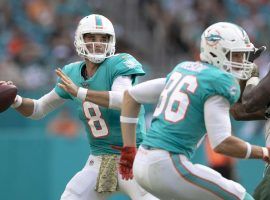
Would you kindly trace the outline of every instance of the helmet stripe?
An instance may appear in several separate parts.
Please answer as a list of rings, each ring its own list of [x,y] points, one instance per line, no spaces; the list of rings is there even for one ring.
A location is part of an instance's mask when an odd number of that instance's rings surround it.
[[[103,26],[101,17],[98,15],[96,15],[95,18],[96,24],[96,28],[99,29],[103,29]]]

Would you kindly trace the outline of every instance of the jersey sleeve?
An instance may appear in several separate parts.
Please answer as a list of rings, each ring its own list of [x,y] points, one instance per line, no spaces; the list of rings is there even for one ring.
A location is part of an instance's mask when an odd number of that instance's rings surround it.
[[[209,80],[208,84],[211,86],[205,89],[208,91],[205,93],[204,100],[206,101],[209,97],[217,95],[222,96],[228,100],[230,104],[231,105],[235,103],[236,103],[240,96],[240,87],[237,81],[234,77],[227,73],[222,73],[216,76],[212,76]]]
[[[69,93],[68,93],[58,86],[58,83],[62,82],[61,81],[61,80],[58,76],[57,82],[54,89],[55,89],[55,92],[61,97],[65,99],[72,99],[72,98]],[[70,74],[69,72],[71,71],[69,70],[70,66],[68,65],[67,65],[63,67],[62,70],[68,77]]]
[[[113,66],[109,66],[110,68],[111,74],[113,78],[112,82],[113,80],[119,76],[131,76],[129,75],[141,76],[145,75],[145,73],[140,62],[137,61],[134,57],[129,54],[119,54],[115,59],[115,60],[111,65]]]
[[[157,103],[159,99],[160,95],[166,84],[166,78],[158,78],[160,79],[155,79],[144,82],[134,86],[128,90],[130,95],[138,102],[144,104],[146,104]]]

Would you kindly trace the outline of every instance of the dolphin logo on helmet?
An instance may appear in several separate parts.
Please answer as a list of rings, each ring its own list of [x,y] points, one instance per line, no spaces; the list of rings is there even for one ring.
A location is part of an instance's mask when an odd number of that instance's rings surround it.
[[[248,36],[243,28],[234,24],[225,22],[219,22],[208,27],[203,33],[201,37],[201,48],[200,57],[201,61],[204,61],[230,73],[238,79],[242,79],[246,80],[250,77],[254,64],[248,60],[250,53],[254,51],[254,45],[250,41]],[[232,60],[232,54],[236,52],[243,53],[243,62],[237,62]]]

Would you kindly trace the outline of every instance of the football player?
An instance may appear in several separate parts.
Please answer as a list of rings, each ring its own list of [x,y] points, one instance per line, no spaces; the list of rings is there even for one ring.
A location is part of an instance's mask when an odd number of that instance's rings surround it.
[[[78,55],[82,57],[83,61],[68,64],[61,69],[56,69],[56,73],[59,77],[58,83],[52,91],[37,100],[17,96],[13,105],[14,108],[23,115],[32,119],[40,119],[69,100],[73,101],[78,107],[80,118],[85,125],[85,129],[87,133],[91,153],[83,169],[76,174],[68,183],[61,197],[61,200],[87,200],[91,199],[100,200],[105,200],[112,192],[121,191],[125,193],[134,200],[157,199],[145,191],[134,181],[126,181],[118,177],[117,164],[119,157],[119,151],[115,150],[112,146],[122,146],[122,140],[119,120],[123,91],[136,83],[137,77],[145,74],[140,63],[132,56],[125,53],[115,54],[115,35],[114,28],[110,20],[101,15],[93,14],[81,19],[75,33],[75,39],[74,43]],[[137,130],[136,144],[139,144],[145,131],[144,111],[142,108]]]
[[[254,64],[248,60],[250,54],[254,53],[254,47],[245,31],[240,27],[231,23],[221,22],[212,25],[203,32],[201,39],[200,62],[192,62],[188,61],[180,63],[168,75],[166,80],[162,79],[145,82],[137,85],[125,92],[120,120],[121,124],[124,145],[121,154],[119,171],[125,179],[130,179],[134,176],[138,183],[145,189],[161,199],[206,199],[210,200],[223,199],[237,199],[246,200],[253,199],[241,185],[231,180],[226,179],[217,172],[205,166],[198,164],[193,164],[190,159],[196,150],[198,144],[207,132],[213,151],[232,157],[248,159],[250,158],[261,159],[269,163],[269,148],[256,146],[231,135],[231,124],[229,114],[230,106],[236,103],[240,95],[240,89],[238,81],[250,78]],[[141,103],[149,103],[151,99],[152,102],[158,101],[150,128],[135,157],[136,144],[135,139],[136,124]]]
[[[242,101],[234,105],[231,109],[231,113],[233,117],[237,120],[266,120],[265,130],[265,134],[266,146],[270,148],[270,119],[269,121],[270,115],[270,111],[269,107],[270,99],[269,87],[270,81],[270,72],[261,80],[257,76],[253,76],[247,81],[246,86],[243,92]],[[262,180],[256,188],[253,196],[257,200],[261,200],[270,199],[270,175],[269,164],[267,164],[265,168],[264,176]]]

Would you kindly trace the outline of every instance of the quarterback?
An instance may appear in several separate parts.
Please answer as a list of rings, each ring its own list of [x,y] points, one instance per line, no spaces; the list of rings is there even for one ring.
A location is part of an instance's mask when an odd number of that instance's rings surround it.
[[[67,64],[61,69],[56,69],[56,73],[59,77],[57,85],[47,94],[37,100],[17,96],[12,106],[23,115],[32,119],[40,119],[69,100],[73,101],[77,105],[80,119],[84,123],[88,138],[90,149],[90,155],[83,169],[76,174],[68,183],[61,197],[61,200],[105,200],[112,192],[121,191],[125,193],[134,200],[157,199],[144,190],[134,181],[126,181],[121,179],[117,170],[117,162],[119,159],[119,152],[111,146],[122,146],[122,141],[119,118],[122,99],[124,90],[136,84],[137,76],[141,76],[145,74],[140,63],[132,56],[125,53],[115,54],[115,33],[112,23],[105,17],[101,15],[93,14],[81,19],[76,30],[74,43],[78,55],[82,57],[83,61]],[[138,124],[136,142],[140,143],[145,132],[144,116],[144,111],[142,108],[140,118]]]

